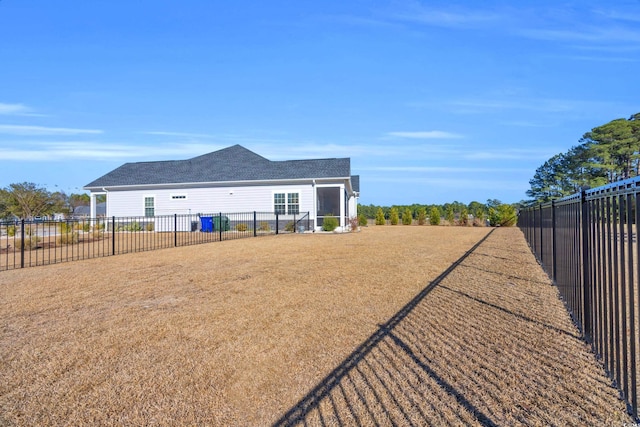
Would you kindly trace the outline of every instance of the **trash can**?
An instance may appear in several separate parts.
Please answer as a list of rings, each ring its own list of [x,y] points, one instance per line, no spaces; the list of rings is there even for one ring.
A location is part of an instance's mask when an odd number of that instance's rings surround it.
[[[209,216],[202,216],[201,218],[200,216],[201,224],[201,231],[204,232],[213,232],[214,228],[213,227],[213,217]]]
[[[230,221],[228,217],[226,216],[216,216],[212,218],[213,222],[213,229],[217,231],[229,231],[230,229]]]

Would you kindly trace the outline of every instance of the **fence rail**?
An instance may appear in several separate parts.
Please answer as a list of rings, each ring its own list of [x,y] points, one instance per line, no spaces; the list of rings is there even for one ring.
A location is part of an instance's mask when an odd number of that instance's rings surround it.
[[[25,221],[0,222],[0,271],[38,266],[121,254],[235,239],[287,233],[303,232],[312,229],[309,212],[293,215],[259,212],[238,212],[236,213],[218,213],[191,215],[173,215],[149,217],[118,217],[92,218],[56,221]]]
[[[638,421],[638,372],[640,365],[637,351],[640,345],[639,303],[640,253],[640,241],[637,234],[637,226],[640,222],[640,177],[588,190],[559,200],[520,210],[518,225],[543,268],[558,288],[569,312],[627,402],[630,414]]]

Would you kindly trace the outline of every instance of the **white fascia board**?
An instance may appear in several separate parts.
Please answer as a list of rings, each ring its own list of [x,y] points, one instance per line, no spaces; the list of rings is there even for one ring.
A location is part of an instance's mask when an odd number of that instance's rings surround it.
[[[242,181],[225,181],[203,182],[174,183],[152,184],[119,185],[115,186],[83,187],[83,189],[94,192],[99,191],[104,192],[105,188],[107,191],[120,190],[157,189],[188,188],[222,187],[233,186],[237,187],[242,186],[258,186],[281,185],[298,185],[302,183],[329,183],[338,181],[341,182],[350,178],[338,177],[332,177],[330,178],[308,178],[290,179]]]

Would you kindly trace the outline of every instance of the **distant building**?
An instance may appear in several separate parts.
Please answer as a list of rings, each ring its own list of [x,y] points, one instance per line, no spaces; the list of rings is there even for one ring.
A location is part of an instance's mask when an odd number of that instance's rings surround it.
[[[76,219],[85,218],[91,218],[102,217],[106,216],[106,202],[96,203],[96,211],[94,215],[91,214],[91,206],[77,206],[73,212],[72,217]]]

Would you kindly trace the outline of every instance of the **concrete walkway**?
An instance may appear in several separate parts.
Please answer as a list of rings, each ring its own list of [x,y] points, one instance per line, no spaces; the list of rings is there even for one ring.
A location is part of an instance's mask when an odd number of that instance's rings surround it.
[[[624,404],[589,348],[580,338],[554,288],[532,255],[520,231],[514,227],[495,230],[435,280],[361,345],[315,388],[274,425],[490,425],[620,426],[631,422]]]

